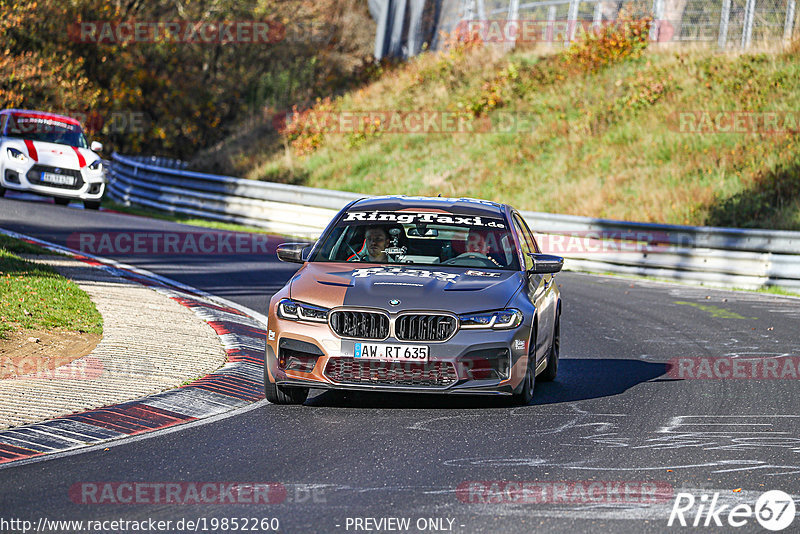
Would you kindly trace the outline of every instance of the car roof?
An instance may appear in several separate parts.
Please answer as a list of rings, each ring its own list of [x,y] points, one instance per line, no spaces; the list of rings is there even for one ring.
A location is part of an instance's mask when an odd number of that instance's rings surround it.
[[[81,125],[79,121],[73,118],[66,116],[53,113],[33,110],[11,109],[7,109],[0,111],[0,115],[11,115],[42,118],[55,120],[80,127]]]
[[[348,211],[356,210],[373,211],[395,211],[411,209],[430,210],[444,210],[464,214],[503,217],[508,205],[479,199],[467,198],[431,197],[396,195],[365,198],[358,200],[349,207]]]

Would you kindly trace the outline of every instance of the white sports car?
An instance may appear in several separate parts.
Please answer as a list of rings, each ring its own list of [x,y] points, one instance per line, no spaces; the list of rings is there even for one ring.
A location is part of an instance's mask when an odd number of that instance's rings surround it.
[[[45,112],[10,109],[0,111],[0,196],[4,195],[6,190],[18,190],[53,197],[57,204],[66,205],[72,200],[82,200],[86,209],[99,209],[107,182],[101,159],[95,152],[102,150],[102,144],[93,141],[90,148],[78,121],[68,117]]]

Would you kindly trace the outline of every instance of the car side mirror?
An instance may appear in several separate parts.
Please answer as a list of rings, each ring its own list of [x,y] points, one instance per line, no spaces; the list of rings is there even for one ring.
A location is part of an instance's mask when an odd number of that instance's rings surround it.
[[[278,245],[277,250],[277,255],[278,259],[285,262],[298,263],[304,263],[308,258],[313,245],[308,243],[286,243]]]
[[[97,141],[93,141],[90,146],[90,149],[94,152],[101,152],[103,149],[103,144]]]
[[[559,256],[543,254],[528,253],[533,261],[533,267],[529,271],[530,273],[539,274],[556,273],[562,270],[563,266],[564,258]]]

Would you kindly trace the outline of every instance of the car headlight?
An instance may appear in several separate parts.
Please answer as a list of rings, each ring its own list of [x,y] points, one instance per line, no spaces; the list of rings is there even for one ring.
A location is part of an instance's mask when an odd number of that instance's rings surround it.
[[[26,162],[28,158],[23,152],[14,148],[8,148],[7,153],[9,158],[15,160],[22,162]]]
[[[277,314],[281,319],[300,321],[323,322],[327,322],[328,309],[294,301],[290,299],[283,299],[278,303],[277,310]]]
[[[500,310],[460,315],[461,328],[468,329],[508,329],[517,327],[522,323],[524,316],[519,310],[513,309]]]
[[[102,161],[98,159],[88,166],[89,169],[93,171],[98,171],[102,170]]]

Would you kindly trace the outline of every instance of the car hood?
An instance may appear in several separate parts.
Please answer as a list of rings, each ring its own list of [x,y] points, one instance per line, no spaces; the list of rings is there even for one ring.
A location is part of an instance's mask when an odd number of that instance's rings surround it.
[[[72,169],[79,169],[88,165],[99,159],[98,155],[89,149],[74,147],[67,145],[38,141],[26,141],[19,139],[13,139],[5,143],[5,147],[12,147],[19,150],[39,164]]]
[[[290,297],[297,300],[327,307],[345,306],[373,307],[393,311],[434,309],[462,313],[504,308],[523,283],[522,273],[513,271],[470,269],[441,266],[403,266],[366,264],[308,263],[291,280]],[[399,304],[391,305],[392,300],[400,300]]]

